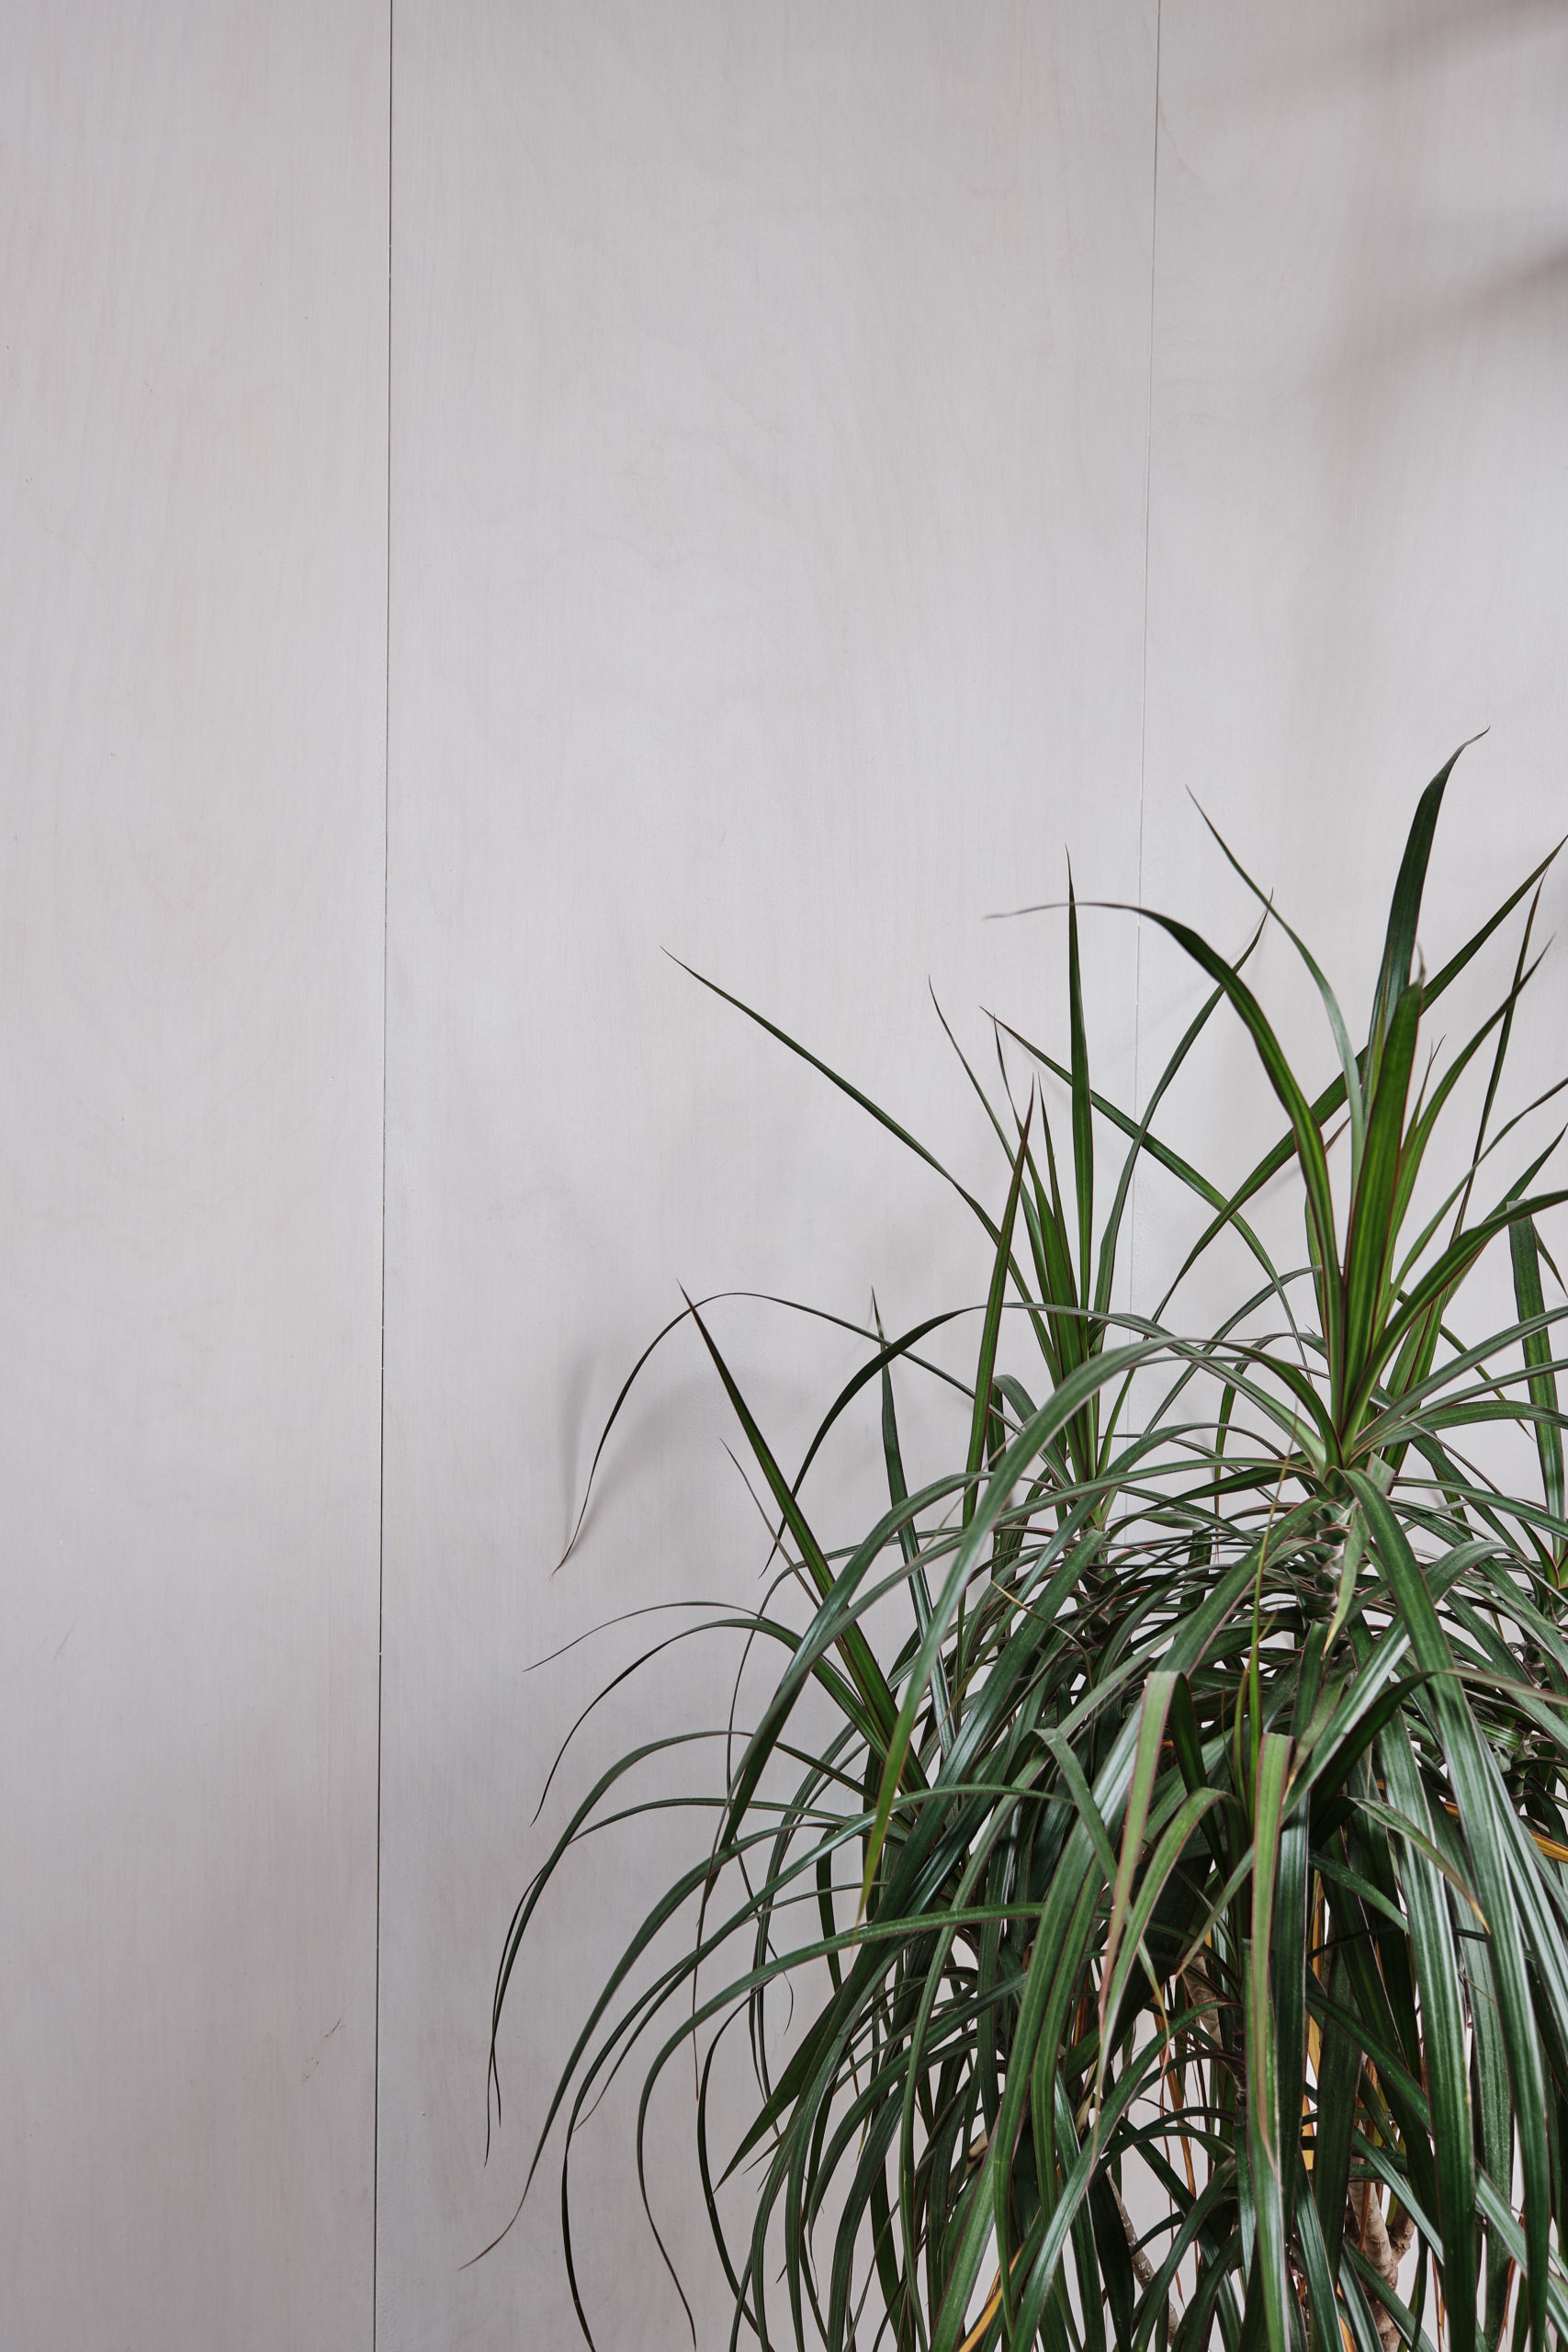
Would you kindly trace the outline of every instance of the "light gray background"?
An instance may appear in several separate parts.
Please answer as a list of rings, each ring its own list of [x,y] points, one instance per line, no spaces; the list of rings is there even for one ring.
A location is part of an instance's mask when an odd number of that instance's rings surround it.
[[[512,2211],[562,2034],[668,1849],[642,1838],[594,1857],[551,1911],[505,2035],[506,2122],[484,2168],[483,2049],[499,1937],[560,1808],[530,1818],[558,1740],[631,1636],[525,1666],[615,1611],[682,1594],[750,1595],[760,1555],[710,1374],[675,1341],[615,1450],[580,1553],[550,1578],[622,1371],[687,1287],[779,1290],[890,1320],[984,1286],[974,1232],[934,1180],[660,952],[667,948],[763,1006],[986,1183],[995,1161],[925,989],[983,1052],[982,1004],[1059,1035],[1059,932],[982,918],[1061,891],[1151,899],[1242,938],[1247,912],[1186,797],[1195,793],[1360,999],[1413,796],[1459,738],[1490,723],[1456,783],[1428,917],[1438,947],[1562,830],[1568,718],[1568,19],[1560,6],[953,1],[952,6],[545,3],[13,6],[0,15],[0,883],[5,1804],[0,1810],[0,2341],[25,2346],[494,2347],[571,2340],[550,2182],[488,2260],[460,2268]],[[583,2278],[606,2346],[682,2343],[612,2112],[581,2143]],[[1192,1007],[1189,976],[1122,918],[1085,919],[1098,1069],[1130,1095]],[[845,1350],[733,1304],[721,1334],[786,1451]],[[1226,1037],[1197,1067],[1168,1132],[1235,1165],[1263,1113],[1246,1054]],[[720,2302],[682,2167],[679,2091],[660,2119],[655,2203],[690,2272],[705,2352]],[[581,1755],[712,1702],[712,1668],[671,1661]],[[1156,1282],[1173,1234],[1158,1195],[1139,1198],[1134,1293]],[[1568,1043],[1555,975],[1528,1035],[1543,1069]],[[1304,1038],[1302,997],[1276,956],[1263,976]]]

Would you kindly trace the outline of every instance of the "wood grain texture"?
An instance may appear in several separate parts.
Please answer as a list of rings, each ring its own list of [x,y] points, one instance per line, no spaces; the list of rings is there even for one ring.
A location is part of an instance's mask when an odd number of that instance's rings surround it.
[[[1568,90],[1568,24],[1556,9],[1269,6],[1247,11],[1168,0],[1163,22],[1151,479],[1145,878],[1150,900],[1213,923],[1218,941],[1238,946],[1257,917],[1188,798],[1192,794],[1323,956],[1354,1021],[1364,1022],[1393,873],[1417,793],[1461,741],[1490,727],[1455,772],[1430,877],[1421,936],[1429,964],[1440,961],[1563,831],[1568,618],[1568,193],[1561,165]],[[1233,1173],[1279,1117],[1235,1023],[1172,1108],[1172,1141],[1211,1136]],[[1198,976],[1152,937],[1145,942],[1141,1051],[1146,1070],[1199,996]],[[1568,1064],[1560,949],[1521,1013],[1528,1043],[1513,1057],[1517,1087],[1530,1091]],[[1275,933],[1256,969],[1293,1044],[1314,1041],[1304,1069],[1335,1067],[1311,983]],[[1156,1283],[1179,1237],[1157,1184],[1140,1200],[1140,1282]],[[1562,933],[1568,879],[1551,880],[1537,940]],[[1457,1002],[1441,1025],[1462,1036]]]
[[[552,2177],[496,2254],[457,2271],[512,2210],[564,2039],[680,1838],[604,1846],[552,1910],[507,2024],[504,2126],[482,2173],[487,1999],[508,1911],[562,1810],[531,1820],[555,1747],[592,1689],[633,1653],[628,1629],[528,1677],[529,1661],[615,1611],[685,1593],[750,1598],[767,1544],[723,1448],[734,1429],[694,1347],[674,1344],[626,1429],[578,1558],[551,1582],[598,1427],[631,1360],[689,1285],[785,1290],[842,1313],[912,1318],[933,1296],[985,1298],[987,1245],[934,1177],[660,955],[666,946],[761,1006],[865,1085],[990,1190],[1007,1169],[930,1010],[928,974],[976,1053],[990,1060],[981,1001],[1045,1028],[1065,1024],[1064,939],[1052,924],[986,925],[987,913],[1062,892],[1070,845],[1080,888],[1125,896],[1135,876],[1154,60],[1153,8],[941,6],[509,6],[398,8],[394,374],[386,1625],[379,2340],[386,2350],[570,2338]],[[639,2211],[619,2092],[578,2144],[585,2289],[607,2345],[683,2342],[683,2321]],[[793,1455],[846,1346],[736,1304],[716,1325],[773,1436]],[[683,2085],[655,2117],[654,2204],[711,2341],[722,2299],[692,2181]],[[624,1693],[615,1728],[586,1727],[571,1778],[648,1723],[710,1719],[728,1666],[671,1653]],[[1100,1067],[1130,1082],[1134,964],[1125,935],[1091,935]],[[808,1482],[829,1533],[864,1501],[863,1443]]]
[[[540,1937],[502,2052],[509,2097],[488,2175],[482,2048],[493,1962],[559,1804],[532,1813],[558,1740],[598,1684],[636,1653],[625,1628],[547,1668],[524,1669],[616,1610],[699,1593],[750,1598],[761,1553],[697,1353],[672,1348],[612,1455],[580,1555],[552,1581],[600,1420],[680,1283],[787,1291],[852,1317],[984,1292],[985,1253],[931,1175],[660,955],[666,947],[765,1008],[926,1135],[967,1181],[994,1185],[996,1157],[925,995],[928,976],[972,1047],[990,1005],[1037,1032],[1060,1031],[1060,933],[986,914],[1055,895],[1070,846],[1081,893],[1154,900],[1239,944],[1247,911],[1187,799],[1190,790],[1326,944],[1353,1002],[1369,978],[1389,867],[1418,786],[1455,741],[1490,723],[1466,757],[1428,895],[1434,941],[1447,941],[1560,827],[1568,620],[1568,212],[1560,167],[1568,35],[1558,10],[1163,0],[1156,206],[1155,0],[738,9],[716,0],[402,0],[396,16],[393,419],[387,416],[389,12],[13,6],[0,28],[0,1503],[6,1526],[0,1959],[0,2341],[333,2347],[369,2342],[379,1453],[384,637],[389,430],[392,544],[379,2343],[389,2352],[570,2340],[552,2186],[476,2268],[458,2267],[511,2211],[564,2032],[678,1845],[604,1844]],[[604,2342],[681,2343],[610,2099],[577,2154],[585,2282]],[[1195,995],[1180,967],[1120,918],[1085,920],[1098,1069],[1145,1084]],[[721,1311],[720,1340],[787,1455],[853,1351],[739,1302]],[[1245,1047],[1217,1035],[1165,1131],[1236,1162],[1272,1125]],[[707,2319],[721,2302],[688,2186],[679,2086],[657,2118],[652,2199]],[[633,1689],[615,1728],[591,1721],[576,1783],[640,1725],[710,1715],[713,1664],[668,1654]],[[831,1541],[864,1505],[853,1443],[811,1474]],[[1139,1289],[1181,1237],[1157,1188],[1139,1196]],[[1565,1058],[1561,985],[1542,990],[1520,1069]],[[1293,1044],[1316,1015],[1272,948],[1258,958]]]
[[[379,6],[135,8],[10,6],[0,28],[0,1312],[6,1374],[0,1442],[6,1637],[1,1654],[0,2340],[12,2346],[226,2346],[337,2352],[370,2338],[378,1401],[388,19]]]

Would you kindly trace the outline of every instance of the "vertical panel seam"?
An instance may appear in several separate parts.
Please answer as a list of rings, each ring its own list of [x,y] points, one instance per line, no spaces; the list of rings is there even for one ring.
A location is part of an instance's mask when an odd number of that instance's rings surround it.
[[[371,2256],[372,2259],[371,2348],[375,2352],[378,2324],[378,2245],[382,1798],[387,1370],[386,1342],[389,843],[392,393],[394,0],[388,0],[387,243],[386,455],[384,530],[383,895],[381,1167],[380,1228],[380,1326],[378,1403],[378,1593],[376,1722],[375,1937],[374,1948]]]
[[[1140,690],[1140,743],[1134,902],[1144,904],[1145,813],[1146,766],[1148,650],[1152,488],[1152,449],[1157,248],[1157,217],[1163,0],[1156,0],[1151,187],[1151,215],[1145,425],[1145,542]],[[1141,1116],[1141,1050],[1144,1012],[1142,995],[1142,954],[1144,925],[1141,916],[1135,919],[1133,1109],[1134,1118]],[[1129,1283],[1135,1299],[1139,1182],[1134,1182],[1129,1217]]]

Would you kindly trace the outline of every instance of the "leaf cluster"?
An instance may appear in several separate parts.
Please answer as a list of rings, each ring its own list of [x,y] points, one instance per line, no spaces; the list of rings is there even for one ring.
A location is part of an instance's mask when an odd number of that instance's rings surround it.
[[[1358,1047],[1319,965],[1292,932],[1334,1037],[1337,1075],[1309,1095],[1244,973],[1184,922],[1146,910],[1205,974],[1211,989],[1137,1116],[1092,1084],[1073,899],[1066,918],[1069,1031],[1065,1060],[1007,1031],[1038,1079],[1030,1102],[975,1083],[1007,1160],[999,1214],[958,1188],[984,1231],[992,1272],[949,1470],[908,1487],[897,1410],[906,1382],[951,1378],[925,1350],[946,1313],[890,1337],[875,1328],[792,1478],[760,1428],[700,1306],[689,1306],[770,1498],[778,1572],[760,1607],[715,1621],[779,1661],[763,1705],[692,1804],[713,1829],[615,1963],[565,2063],[538,2144],[563,2123],[562,2220],[573,2291],[570,2132],[634,2052],[643,2066],[637,2160],[653,2089],[677,2059],[695,2066],[695,2165],[733,2300],[732,2343],[911,2352],[1201,2352],[1218,2332],[1225,2352],[1478,2352],[1568,2333],[1561,2233],[1568,2193],[1568,1558],[1555,1273],[1541,1223],[1567,1195],[1541,1181],[1553,1143],[1492,1174],[1524,1116],[1494,1125],[1547,859],[1430,978],[1416,950],[1423,884],[1451,760],[1422,795],[1398,875],[1364,1039]],[[1221,1008],[1240,1018],[1285,1116],[1284,1133],[1240,1184],[1223,1192],[1158,1137],[1160,1104]],[[884,1509],[848,1550],[820,1543],[801,1495],[806,1471],[856,1396],[879,1399]],[[1202,1225],[1170,1294],[1146,1317],[1118,1308],[1118,1263],[1138,1171],[1158,1171],[1198,1206]],[[574,1845],[641,1807],[634,1775],[686,1731],[623,1757],[580,1803],[511,1921],[494,1993],[497,2027],[542,1898]],[[1523,938],[1496,1007],[1456,1053],[1420,1067],[1422,1028],[1450,987],[1519,908]],[[1176,1289],[1222,1238],[1250,1272],[1217,1329],[1182,1330]],[[754,2080],[750,2121],[731,2145],[714,2144],[714,2067],[738,2027]],[[1281,1265],[1247,1211],[1283,1170],[1300,1182],[1306,1255]],[[1462,1329],[1467,1281],[1492,1247],[1508,1256],[1513,1314],[1479,1340]],[[1483,1102],[1472,1142],[1440,1159],[1467,1070]],[[936,1170],[933,1155],[837,1074],[816,1066]],[[1498,1424],[1529,1476],[1496,1475]],[[743,2229],[731,2227],[729,2179],[749,2184]]]

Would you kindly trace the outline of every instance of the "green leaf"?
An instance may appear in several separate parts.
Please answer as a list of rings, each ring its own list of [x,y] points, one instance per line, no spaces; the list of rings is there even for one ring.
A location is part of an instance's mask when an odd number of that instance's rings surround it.
[[[1206,814],[1200,808],[1204,823],[1230,865],[1265,909],[1265,919],[1274,921],[1292,943],[1314,982],[1336,1043],[1351,1129],[1351,1181],[1354,1187],[1361,1163],[1366,1121],[1359,1068],[1337,997],[1326,978],[1303,940],[1277,910],[1270,896],[1266,894],[1240,864]]]
[[[1280,1138],[1251,1170],[1246,1179],[1222,1202],[1216,1194],[1216,1214],[1188,1252],[1167,1295],[1166,1304],[1187,1274],[1220,1234],[1230,1227],[1247,1236],[1247,1230],[1237,1214],[1289,1161],[1297,1148],[1293,1129]],[[1469,965],[1489,939],[1547,872],[1564,844],[1561,842],[1537,865],[1425,987],[1425,1005],[1429,1010]],[[1345,1105],[1345,1084],[1342,1073],[1323,1089],[1310,1105],[1320,1129]],[[1412,919],[1410,953],[1414,946],[1414,922]],[[1420,874],[1424,879],[1425,856],[1423,853]]]
[[[1393,1210],[1404,1136],[1404,1116],[1421,1007],[1420,989],[1407,988],[1396,1004],[1385,1041],[1359,1173],[1353,1196],[1346,1248],[1345,1291],[1345,1388],[1353,1393],[1370,1354],[1384,1307],[1388,1278],[1396,1241]]]
[[[1189,925],[1145,908],[1134,910],[1159,925],[1221,987],[1247,1028],[1269,1081],[1289,1116],[1305,1190],[1308,1217],[1321,1267],[1320,1302],[1330,1374],[1338,1374],[1343,1354],[1342,1307],[1335,1271],[1337,1261],[1331,1187],[1325,1151],[1317,1121],[1259,1004],[1237,972]]]
[[[1068,926],[1070,1043],[1075,1191],[1077,1198],[1079,1250],[1078,1295],[1087,1302],[1090,1296],[1093,1231],[1094,1166],[1092,1101],[1083,1009],[1077,907],[1069,868]]]
[[[1125,1814],[1121,1858],[1112,1873],[1113,1895],[1102,1963],[1100,2013],[1101,2049],[1096,2086],[1102,2086],[1108,2057],[1105,2042],[1107,2024],[1117,2016],[1117,2001],[1111,2000],[1111,1988],[1115,1980],[1117,1954],[1126,1919],[1134,1873],[1142,1856],[1149,1806],[1175,1676],[1167,1671],[1156,1671],[1147,1679],[1140,1709],[1138,1742]]]
[[[1427,870],[1444,793],[1459,756],[1479,737],[1472,737],[1460,745],[1421,794],[1409,832],[1393,895],[1369,1033],[1369,1043],[1375,1055],[1392,1025],[1397,1001],[1409,985]]]
[[[1269,1991],[1269,1969],[1280,1839],[1292,1743],[1285,1736],[1269,1731],[1261,1742],[1254,1802],[1255,1842],[1251,1934],[1245,1972],[1247,2053],[1247,2149],[1258,2214],[1254,2254],[1269,2352],[1290,2352],[1291,2286],[1286,2245],[1277,2048]]]
[[[1345,1408],[1342,1426],[1355,1428],[1371,1397],[1376,1377],[1409,1330],[1419,1322],[1429,1306],[1450,1295],[1458,1282],[1471,1270],[1491,1241],[1516,1224],[1533,1217],[1568,1199],[1568,1189],[1521,1200],[1509,1200],[1451,1242],[1378,1335]]]
[[[1562,1430],[1555,1375],[1551,1369],[1552,1345],[1549,1331],[1543,1328],[1529,1334],[1522,1342],[1525,1363],[1531,1368],[1528,1393],[1540,1418],[1534,1426],[1547,1511],[1555,1519],[1564,1518],[1564,1487]],[[1521,1322],[1543,1317],[1544,1304],[1540,1268],[1539,1240],[1533,1217],[1520,1217],[1509,1227],[1515,1297]]]
[[[908,1499],[898,1432],[890,1363],[884,1360],[880,1365],[884,1459],[891,1505],[899,1513]],[[909,1574],[909,1584],[918,1629],[923,1636],[931,1623],[931,1606],[928,1582],[913,1525],[908,1518],[901,1518],[898,1532],[900,1549]],[[933,1688],[937,1699],[940,1721],[951,1730],[951,1704],[944,1663],[939,1655],[933,1668]]]
[[[1498,1818],[1495,1773],[1453,1667],[1450,1653],[1415,1555],[1385,1497],[1371,1479],[1353,1470],[1347,1474],[1363,1508],[1419,1665],[1433,1675],[1430,1702],[1452,1781],[1478,1897],[1488,1924],[1489,1950],[1510,2077],[1525,2189],[1531,2342],[1543,2352],[1551,2204],[1550,2170],[1544,2121],[1546,2096],[1530,1998],[1527,1961],[1515,1906],[1506,1851]],[[1461,2352],[1473,2340],[1473,2272],[1470,2300],[1461,2310],[1455,2295],[1447,2296],[1451,2324],[1460,2330]]]
[[[1011,1251],[1011,1240],[1027,1153],[1030,1114],[1025,1114],[995,1255],[976,1371],[964,1508],[964,1524],[972,1519],[976,1498],[976,1481],[987,1459],[987,1430],[992,1416],[992,1388],[998,1342]]]
[[[1015,1487],[1042,1450],[1100,1388],[1156,1351],[1159,1343],[1146,1340],[1111,1351],[1082,1365],[1064,1382],[1003,1453],[960,1543],[910,1673],[904,1701],[892,1728],[874,1821],[869,1839],[860,1908],[864,1911],[894,1802],[909,1751],[915,1724],[931,1681],[934,1660],[978,1562],[985,1543],[1011,1499]]]
[[[1436,1854],[1425,1791],[1407,1736],[1400,1726],[1390,1725],[1379,1743],[1391,1803],[1412,1826],[1400,1829],[1404,1856],[1401,1870],[1421,2005],[1422,2047],[1430,2104],[1438,2191],[1438,2218],[1444,2245],[1443,2278],[1450,2343],[1456,2352],[1473,2352],[1476,2278],[1471,2219],[1474,2201],[1474,2176],[1465,2029],[1461,2000],[1461,1975],[1443,1881],[1453,1874]]]
[[[1109,1971],[1114,1961],[1114,1974],[1107,1974],[1100,1998],[1100,2083],[1110,2055],[1105,2046],[1106,2018],[1116,2019],[1132,1970],[1141,1958],[1151,1983],[1157,1981],[1157,1972],[1144,1947],[1144,1939],[1156,1905],[1165,1892],[1194,1831],[1222,1801],[1222,1791],[1207,1787],[1186,1796],[1163,1833],[1126,1918],[1124,1939],[1119,1936],[1114,1954],[1109,1941],[1101,1973]]]

